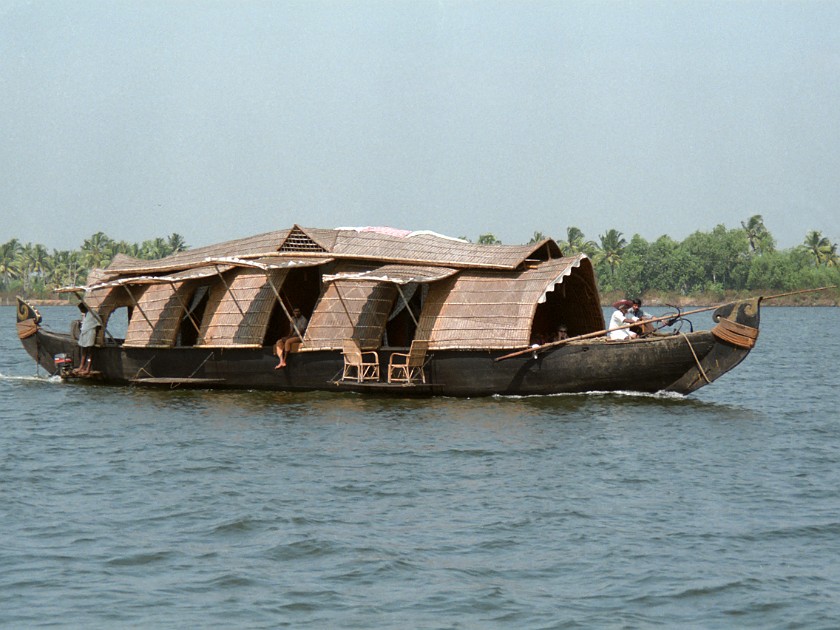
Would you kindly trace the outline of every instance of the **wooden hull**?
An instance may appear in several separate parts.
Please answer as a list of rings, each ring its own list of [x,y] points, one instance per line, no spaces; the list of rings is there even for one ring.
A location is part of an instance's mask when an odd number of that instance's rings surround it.
[[[271,348],[127,348],[116,344],[94,348],[93,367],[97,375],[89,380],[107,384],[296,391],[356,391],[404,396],[433,396],[541,395],[598,391],[673,392],[688,394],[722,376],[745,358],[752,346],[723,336],[717,331],[700,331],[687,334],[654,336],[630,341],[610,342],[600,339],[579,341],[499,361],[508,351],[432,350],[425,369],[427,385],[389,385],[385,383],[340,382],[343,360],[340,351],[297,352],[289,355],[287,367],[277,370]],[[60,373],[54,357],[65,354],[73,359],[73,365],[79,364],[79,349],[70,335],[57,334],[38,327],[37,332],[20,339],[26,350],[50,374]],[[753,331],[757,337],[759,299],[721,307],[714,316]],[[387,379],[387,366],[391,350],[379,349],[383,381]]]

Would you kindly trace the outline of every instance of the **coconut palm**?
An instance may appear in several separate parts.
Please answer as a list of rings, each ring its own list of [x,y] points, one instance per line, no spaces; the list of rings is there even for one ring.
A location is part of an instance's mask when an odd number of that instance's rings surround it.
[[[94,234],[89,238],[84,241],[81,248],[82,252],[82,261],[88,269],[97,268],[101,268],[108,265],[114,254],[115,242],[102,232],[99,232]]]
[[[755,253],[773,252],[774,248],[774,240],[764,224],[762,215],[752,215],[745,224],[742,220],[741,224],[747,235],[751,251]]]
[[[25,243],[19,251],[16,262],[20,270],[20,275],[24,291],[28,291],[32,287],[33,281],[43,279],[48,269],[49,261],[49,254],[44,246],[40,244]]]
[[[822,236],[821,231],[813,230],[806,235],[803,245],[800,246],[812,256],[814,260],[815,266],[819,266],[827,261],[831,251],[831,243],[827,237]]]
[[[501,241],[496,238],[492,233],[486,233],[480,235],[478,239],[478,244],[487,245],[501,244]]]
[[[76,286],[81,270],[81,266],[79,262],[79,253],[76,251],[60,250],[54,250],[51,257],[52,261],[49,272],[46,277],[46,281],[54,286]]]
[[[572,226],[567,228],[567,239],[559,243],[562,250],[565,255],[573,255],[579,253],[584,253],[593,258],[598,248],[597,244],[590,240],[586,240],[583,232],[578,227]]]
[[[114,254],[120,253],[135,258],[140,258],[140,246],[136,243],[129,243],[125,240],[117,242],[114,246]]]
[[[532,236],[528,243],[529,244],[535,244],[544,240],[548,237],[539,231],[535,231]]]
[[[186,242],[183,236],[177,233],[172,233],[167,240],[168,249],[170,254],[178,253],[190,249]]]
[[[0,246],[0,275],[2,275],[2,283],[4,287],[8,287],[9,282],[11,279],[19,276],[20,270],[17,261],[21,247],[20,242],[16,239],[12,239]]]
[[[169,246],[165,238],[158,237],[154,239],[144,241],[140,247],[140,257],[146,259],[158,259],[164,257],[170,253]]]
[[[825,261],[826,267],[840,267],[840,256],[838,256],[837,243],[830,243],[829,247],[826,253]]]
[[[611,275],[615,275],[615,268],[620,265],[623,251],[627,244],[621,233],[614,229],[611,229],[603,235],[599,235],[600,243],[600,251],[598,255],[598,261],[606,263],[610,269]]]

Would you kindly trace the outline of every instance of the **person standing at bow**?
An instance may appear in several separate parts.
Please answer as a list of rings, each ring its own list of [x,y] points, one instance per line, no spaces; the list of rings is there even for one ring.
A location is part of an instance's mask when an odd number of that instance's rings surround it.
[[[97,331],[100,326],[99,321],[83,302],[78,304],[78,308],[82,312],[83,316],[80,329],[78,344],[81,350],[81,355],[80,366],[75,372],[80,375],[89,375],[91,372],[92,360],[92,350],[96,342]]]

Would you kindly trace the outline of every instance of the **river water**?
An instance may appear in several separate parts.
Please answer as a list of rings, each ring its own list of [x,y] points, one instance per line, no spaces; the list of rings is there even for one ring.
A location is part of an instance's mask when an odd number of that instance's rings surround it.
[[[15,336],[13,307],[1,307],[0,324],[0,627],[404,628],[840,628],[840,382],[840,308],[763,308],[759,345],[737,370],[689,397],[607,394],[520,398],[392,400],[348,394],[164,391],[67,384],[39,375]],[[62,331],[76,312],[69,307],[42,308],[46,323]],[[708,313],[693,319],[708,326]]]

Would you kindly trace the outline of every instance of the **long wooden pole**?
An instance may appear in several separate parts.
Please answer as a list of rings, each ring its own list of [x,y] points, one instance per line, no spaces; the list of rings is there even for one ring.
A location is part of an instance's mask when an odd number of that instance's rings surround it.
[[[639,326],[639,321],[610,329],[605,329],[533,347],[527,348],[495,358],[496,362],[534,352],[538,352],[574,341],[599,337],[607,334],[613,330],[621,330]],[[742,300],[732,301],[681,313],[673,313],[669,315],[640,320],[644,323],[653,323],[686,316],[717,309],[728,304],[733,304]],[[760,296],[761,300],[767,300],[799,294],[821,291],[838,287],[833,285],[824,287],[787,292],[766,297]]]

